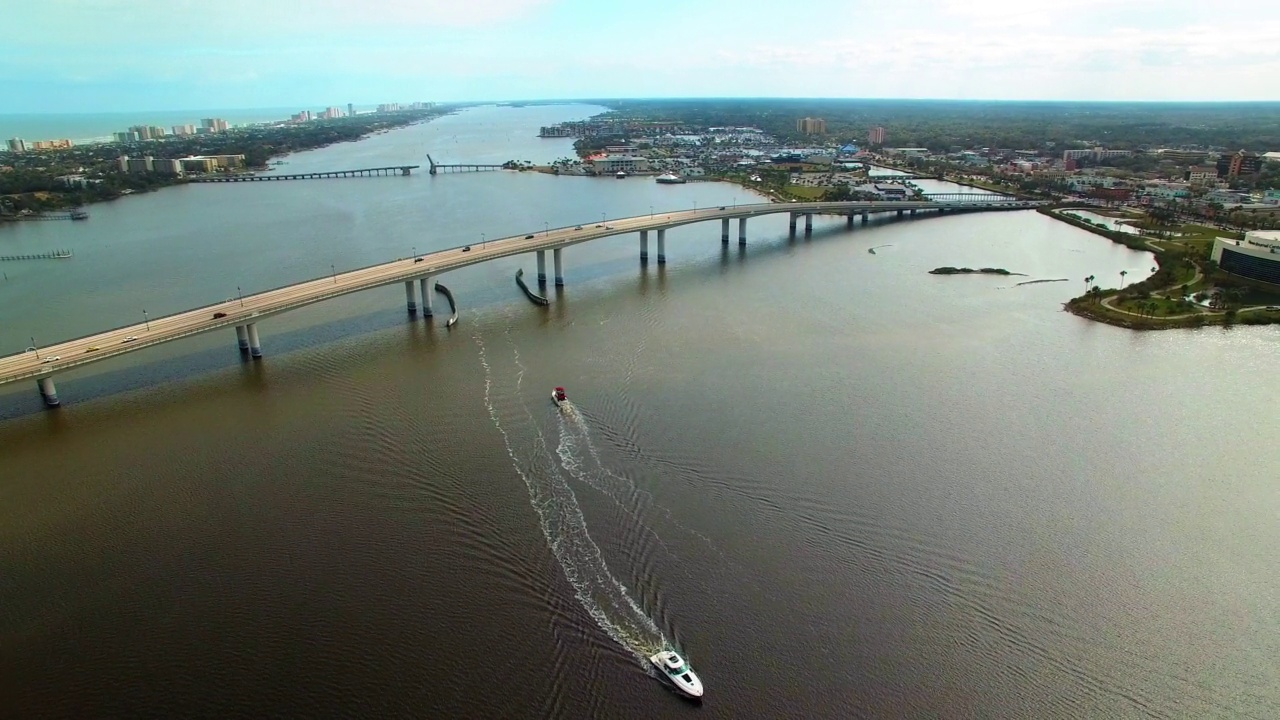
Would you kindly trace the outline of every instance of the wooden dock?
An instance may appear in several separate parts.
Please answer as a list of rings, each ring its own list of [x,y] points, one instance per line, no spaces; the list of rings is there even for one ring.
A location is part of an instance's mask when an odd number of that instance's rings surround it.
[[[14,261],[33,260],[56,259],[67,259],[73,256],[72,250],[56,250],[43,253],[19,255],[6,255],[0,256],[0,261]]]

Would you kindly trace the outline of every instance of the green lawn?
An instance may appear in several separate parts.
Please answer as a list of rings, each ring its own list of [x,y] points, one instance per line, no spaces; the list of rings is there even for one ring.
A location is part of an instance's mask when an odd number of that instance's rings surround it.
[[[1170,300],[1153,295],[1149,299],[1143,300],[1131,298],[1117,301],[1113,304],[1116,308],[1130,312],[1143,314],[1155,317],[1163,317],[1188,314],[1196,311],[1195,305],[1179,300]]]
[[[809,200],[813,201],[820,200],[828,188],[818,187],[788,185],[782,190],[786,195],[803,200]]]

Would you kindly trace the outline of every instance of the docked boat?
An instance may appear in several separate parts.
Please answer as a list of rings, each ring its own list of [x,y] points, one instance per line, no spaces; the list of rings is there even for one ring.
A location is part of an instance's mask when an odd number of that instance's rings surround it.
[[[620,170],[615,174],[615,178],[618,179],[624,179],[628,176],[626,172]]]
[[[551,396],[553,401],[558,407],[562,407],[568,403],[567,396],[564,387],[557,387],[553,389]]]
[[[686,183],[686,179],[673,173],[666,173],[656,177],[655,182],[662,184],[682,184]]]
[[[685,660],[675,650],[664,650],[650,657],[651,662],[657,667],[664,677],[668,680],[683,694],[692,698],[701,698],[703,694],[703,687],[700,680]]]

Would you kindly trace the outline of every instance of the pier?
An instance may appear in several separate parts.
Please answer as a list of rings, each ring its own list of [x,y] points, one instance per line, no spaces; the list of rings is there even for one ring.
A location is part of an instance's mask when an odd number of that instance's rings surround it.
[[[195,183],[212,183],[297,180],[364,177],[401,175],[399,176],[409,176],[412,170],[421,167],[417,165],[404,165],[399,166],[305,173],[279,174],[233,174],[222,176],[198,177],[189,178],[188,182]]]
[[[66,212],[46,213],[16,216],[14,219],[20,221],[42,221],[65,220],[85,220],[89,218],[89,213],[82,208],[76,208]]]
[[[64,259],[71,258],[74,254],[69,250],[57,250],[36,254],[14,255],[8,255],[0,256],[0,261],[14,261],[33,260],[56,259]]]
[[[473,163],[451,164],[443,164],[435,163],[428,153],[427,158],[429,162],[429,174],[435,175],[439,172],[481,172],[501,170],[505,168],[505,164],[479,164]]]

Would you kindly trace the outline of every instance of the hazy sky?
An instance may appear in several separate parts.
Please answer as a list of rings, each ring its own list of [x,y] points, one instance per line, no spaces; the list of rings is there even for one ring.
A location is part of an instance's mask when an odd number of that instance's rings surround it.
[[[0,112],[55,112],[299,106],[395,101],[690,96],[894,97],[1000,99],[1280,100],[1280,5],[1274,0],[812,0],[794,3],[758,0],[284,0],[0,0]]]

